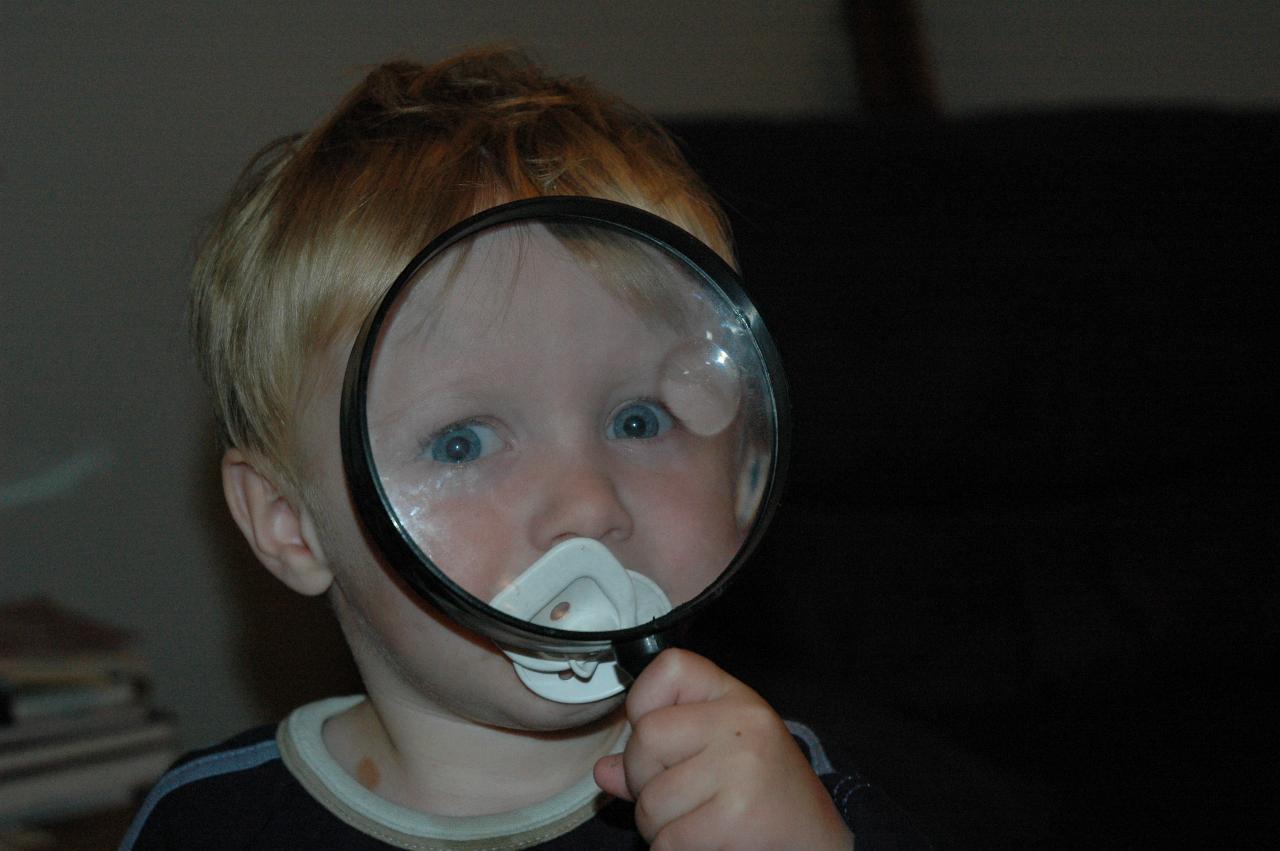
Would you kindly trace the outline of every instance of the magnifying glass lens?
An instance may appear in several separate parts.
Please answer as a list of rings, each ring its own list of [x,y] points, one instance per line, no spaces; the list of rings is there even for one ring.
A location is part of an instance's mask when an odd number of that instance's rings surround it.
[[[478,608],[551,629],[596,633],[628,629],[663,616],[713,587],[737,556],[760,511],[775,444],[776,412],[766,367],[742,310],[699,268],[661,244],[608,225],[533,218],[486,227],[432,255],[397,289],[372,342],[364,412],[371,463],[388,511],[430,569],[477,601]]]

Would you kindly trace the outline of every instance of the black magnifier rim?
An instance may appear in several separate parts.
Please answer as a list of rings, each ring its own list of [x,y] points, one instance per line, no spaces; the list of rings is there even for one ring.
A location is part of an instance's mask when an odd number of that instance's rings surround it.
[[[437,236],[408,263],[361,327],[348,360],[341,402],[340,436],[344,467],[353,501],[366,530],[386,560],[413,590],[466,626],[516,648],[551,653],[597,652],[669,631],[717,598],[754,550],[776,510],[789,461],[790,405],[787,387],[776,345],[734,271],[718,254],[687,231],[645,210],[609,200],[574,196],[549,196],[508,202],[473,215]],[[498,225],[534,220],[602,226],[641,239],[675,257],[732,305],[740,322],[748,330],[766,372],[774,419],[772,459],[761,507],[735,556],[713,583],[696,596],[654,621],[621,630],[594,632],[554,629],[516,618],[488,605],[453,582],[420,548],[403,526],[377,474],[367,422],[367,390],[374,351],[389,312],[425,264],[463,239]]]

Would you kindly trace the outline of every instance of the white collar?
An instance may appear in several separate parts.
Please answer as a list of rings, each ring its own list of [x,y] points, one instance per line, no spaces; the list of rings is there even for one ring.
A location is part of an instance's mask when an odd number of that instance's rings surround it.
[[[324,745],[322,734],[324,722],[365,700],[363,694],[322,700],[295,709],[278,727],[277,740],[285,766],[314,798],[344,822],[391,845],[407,849],[521,849],[566,833],[594,816],[610,800],[588,776],[562,792],[545,801],[508,812],[483,816],[457,817],[429,815],[391,803],[363,787],[342,769]],[[628,729],[614,746],[617,753],[625,746]]]

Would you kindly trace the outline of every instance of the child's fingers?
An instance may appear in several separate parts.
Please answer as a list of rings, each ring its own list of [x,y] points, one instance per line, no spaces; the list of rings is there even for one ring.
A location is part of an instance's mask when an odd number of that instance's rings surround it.
[[[671,648],[661,653],[642,673],[633,685],[626,701],[627,716],[633,724],[651,711],[668,706],[716,700],[740,683],[708,660],[696,654],[681,649]]]
[[[696,809],[716,795],[720,785],[720,779],[703,764],[706,759],[695,757],[672,767],[654,778],[646,784],[636,799],[635,820],[637,829],[647,841],[651,841],[664,827]]]
[[[624,765],[626,781],[633,798],[637,798],[655,777],[703,752],[715,737],[723,734],[724,718],[719,705],[706,703],[666,706],[652,711],[634,722],[630,738],[624,751]]]
[[[702,751],[711,737],[721,731],[722,721],[713,704],[695,704],[655,710],[635,723],[624,752],[604,757],[596,762],[593,772],[594,780],[602,790],[616,797],[633,800],[650,781],[668,768],[686,760]]]
[[[741,834],[741,824],[736,825],[738,832],[717,799],[713,797],[680,817],[661,826],[655,835],[645,837],[649,842],[650,851],[683,851],[687,849],[718,848],[725,847],[724,837],[737,835],[739,840],[733,847],[742,848],[760,847],[759,843],[752,842],[751,837]]]
[[[593,770],[593,776],[596,783],[602,791],[612,796],[626,800],[634,800],[627,785],[622,754],[613,754],[601,758],[596,763]]]

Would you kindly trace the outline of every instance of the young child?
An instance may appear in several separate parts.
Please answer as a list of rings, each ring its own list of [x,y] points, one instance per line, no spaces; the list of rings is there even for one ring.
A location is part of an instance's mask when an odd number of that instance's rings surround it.
[[[478,51],[428,67],[394,62],[373,70],[318,128],[269,147],[247,169],[202,249],[194,275],[192,327],[227,445],[221,471],[228,506],[256,555],[275,576],[299,594],[328,595],[368,692],[300,707],[276,729],[260,728],[182,760],[151,791],[122,848],[640,848],[848,848],[917,841],[889,805],[861,781],[835,774],[811,733],[785,724],[753,690],[694,653],[668,649],[645,670],[626,695],[579,705],[551,702],[526,689],[499,648],[419,600],[382,562],[363,533],[346,486],[339,449],[338,412],[344,367],[359,325],[406,262],[433,237],[470,214],[510,200],[547,195],[582,195],[629,203],[676,223],[731,260],[724,216],[657,123],[581,81],[553,78],[510,52]],[[731,501],[708,482],[724,467],[724,447],[690,436],[672,445],[700,508],[680,516],[709,518],[670,535],[671,501],[640,483],[622,496],[565,437],[556,439],[555,475],[538,480],[503,460],[503,429],[471,411],[467,397],[441,419],[422,451],[451,475],[480,477],[506,495],[460,506],[460,523],[480,517],[485,531],[453,546],[459,560],[475,539],[519,565],[568,536],[598,539],[624,561],[705,546],[720,552],[737,544]],[[611,307],[561,283],[544,293],[456,293],[441,303],[424,356],[444,383],[448,364],[463,362],[490,398],[500,392],[534,408],[533,390],[562,401],[614,374],[606,363],[574,365],[574,328]],[[625,398],[605,412],[607,451],[652,452],[644,442],[677,427],[645,398]],[[644,347],[638,325],[629,349]]]

